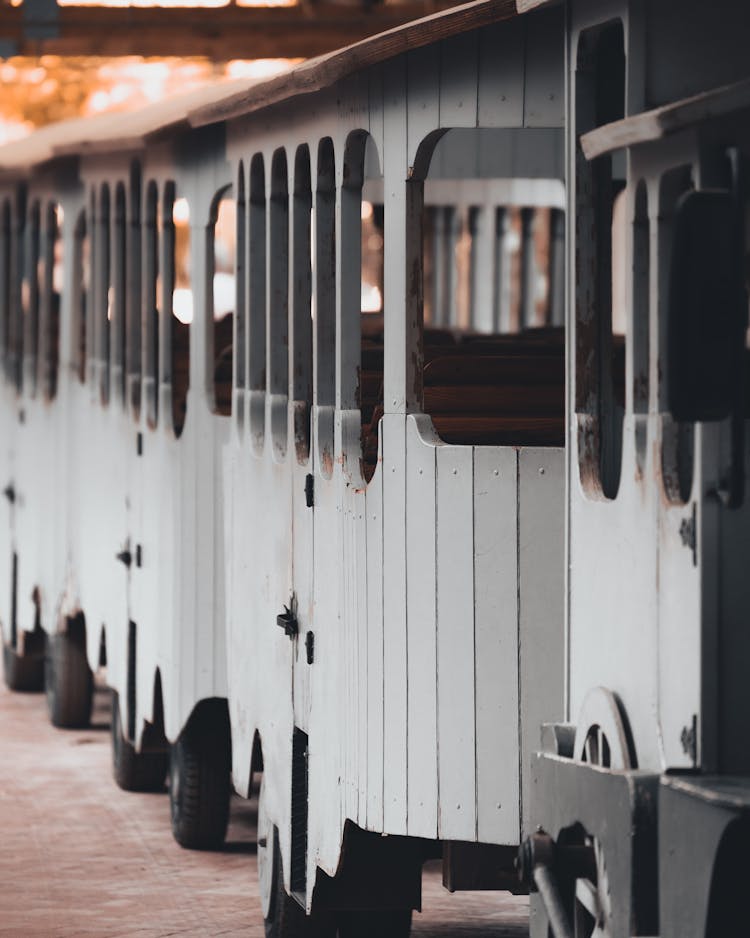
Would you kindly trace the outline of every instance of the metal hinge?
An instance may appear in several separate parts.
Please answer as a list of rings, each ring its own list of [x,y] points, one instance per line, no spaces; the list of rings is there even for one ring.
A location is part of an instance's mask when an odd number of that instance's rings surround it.
[[[296,616],[289,607],[285,605],[284,612],[277,615],[277,625],[282,628],[287,636],[292,640],[298,633],[298,624]]]
[[[690,549],[693,555],[693,565],[697,566],[697,535],[696,512],[695,503],[693,505],[691,518],[683,518],[680,526],[679,533],[682,544]]]

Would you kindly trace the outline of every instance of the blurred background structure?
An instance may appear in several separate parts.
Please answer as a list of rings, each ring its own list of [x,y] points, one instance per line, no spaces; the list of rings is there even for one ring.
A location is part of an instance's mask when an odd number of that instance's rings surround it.
[[[106,111],[131,109],[214,79],[268,76],[288,67],[295,61],[320,55],[415,18],[454,5],[446,0],[209,0],[0,0],[0,144],[22,137],[45,123]]]

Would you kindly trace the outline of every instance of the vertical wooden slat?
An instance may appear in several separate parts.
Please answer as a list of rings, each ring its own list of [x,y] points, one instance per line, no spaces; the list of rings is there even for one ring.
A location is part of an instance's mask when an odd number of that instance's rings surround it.
[[[476,127],[477,121],[478,95],[477,91],[478,61],[478,40],[476,31],[450,38],[441,45],[440,108],[440,126],[445,127]]]
[[[474,683],[475,673],[473,575],[473,448],[445,446],[437,449],[437,567],[438,703],[439,803],[439,836],[444,839],[472,840],[476,837],[475,732]]]
[[[517,452],[514,448],[477,447],[474,460],[474,550],[476,713],[477,835],[480,842],[517,843],[520,834],[519,791],[519,747],[517,718],[519,697],[518,660]]]
[[[405,513],[405,416],[386,414],[381,423],[384,438],[383,447],[383,594],[384,640],[384,831],[402,833],[406,831],[407,790],[407,686],[408,664],[407,629],[405,602],[406,592]]]
[[[536,277],[534,232],[535,210],[529,207],[523,207],[520,212],[521,226],[521,328],[526,329],[535,327],[535,281]]]
[[[439,83],[440,69],[439,47],[434,45],[413,51],[408,54],[407,67],[408,140],[408,150],[409,164],[413,166],[419,148],[426,136],[439,127],[439,96],[435,93]]]
[[[524,85],[523,80],[524,36],[525,26],[522,19],[518,19],[481,30],[479,37],[479,70],[478,123],[484,127],[497,126],[516,127],[521,126],[523,117]]]
[[[383,601],[383,510],[382,473],[377,470],[368,487],[366,499],[367,575],[367,680],[366,688],[367,702],[367,827],[373,830],[382,830],[383,818],[383,785],[384,685],[383,664],[384,660]],[[379,460],[383,456],[381,436],[379,440]]]
[[[564,717],[564,669],[559,666],[564,657],[565,565],[564,561],[565,499],[565,450],[555,448],[524,448],[519,451],[519,524],[518,546],[519,568],[519,634],[521,749],[523,831],[529,832],[529,795],[531,754],[540,747],[540,728],[543,722],[561,721]]]
[[[407,418],[406,441],[407,455],[406,508],[408,660],[408,833],[413,836],[437,838],[437,702],[436,589],[436,513],[435,490],[436,466],[434,435],[429,417],[418,416]]]
[[[522,18],[526,24],[526,48],[524,93],[524,127],[560,127],[564,125],[565,98],[564,93],[565,74],[564,57],[564,8],[547,10],[541,15]]]

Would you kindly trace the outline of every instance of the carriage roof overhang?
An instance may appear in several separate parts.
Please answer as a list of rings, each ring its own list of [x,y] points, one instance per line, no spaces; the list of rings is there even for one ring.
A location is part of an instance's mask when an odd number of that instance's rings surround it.
[[[606,124],[581,136],[580,142],[585,157],[589,160],[623,149],[656,141],[685,130],[750,109],[750,78],[739,82],[722,86],[661,107]]]
[[[135,111],[74,119],[45,127],[25,138],[0,149],[0,177],[23,177],[36,167],[62,157],[80,157],[89,154],[138,151],[163,134],[181,127],[202,127],[258,111],[299,95],[320,91],[355,73],[409,51],[461,33],[513,18],[537,7],[558,5],[561,0],[475,0],[383,32],[337,51],[306,61],[273,78],[257,80],[242,79],[212,84]]]
[[[528,9],[544,5],[554,5],[548,0],[476,0],[420,19],[373,36],[345,48],[307,61],[285,73],[194,110],[189,116],[191,125],[197,127],[244,116],[302,94],[312,93],[326,89],[351,75],[405,53],[463,32],[511,19]]]

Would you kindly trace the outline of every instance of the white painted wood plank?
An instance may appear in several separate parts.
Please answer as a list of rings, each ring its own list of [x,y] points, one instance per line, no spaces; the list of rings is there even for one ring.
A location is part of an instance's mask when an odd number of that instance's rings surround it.
[[[405,416],[385,414],[381,424],[383,435],[383,605],[384,627],[384,832],[406,834],[407,793],[407,654],[405,518]]]
[[[519,451],[519,644],[521,695],[521,755],[523,832],[529,833],[530,754],[539,749],[541,723],[564,720],[564,649],[565,567],[564,533],[565,525],[565,450],[556,448],[524,448]]]
[[[373,830],[382,830],[383,820],[383,726],[384,701],[383,664],[384,660],[383,635],[383,510],[382,472],[379,466],[367,489],[366,505],[367,561],[367,780],[367,828]],[[382,466],[382,438],[379,444],[379,457]]]
[[[436,471],[436,439],[429,417],[420,415],[407,418],[406,440],[407,460],[406,499],[407,609],[408,637],[408,833],[413,836],[437,838],[437,654],[436,631],[436,511],[435,491]]]
[[[408,151],[409,164],[413,166],[419,148],[425,137],[439,127],[439,93],[440,55],[438,46],[430,46],[409,53],[407,61]]]
[[[473,451],[471,447],[445,446],[437,449],[437,568],[438,684],[439,822],[440,837],[444,839],[474,840],[476,836],[475,733],[474,685],[475,675],[473,576]]]
[[[519,698],[518,663],[517,452],[514,448],[476,447],[474,461],[474,548],[477,815],[478,841],[511,844],[518,843],[520,834],[518,704]]]
[[[525,25],[520,18],[512,21],[487,28],[481,31],[479,38],[478,97],[478,125],[485,127],[522,127],[523,119],[524,85],[524,37]]]
[[[564,127],[565,96],[564,41],[564,10],[560,8],[546,12],[542,15],[525,18],[527,23],[524,111],[524,127]]]
[[[440,106],[440,126],[445,127],[475,127],[477,123],[478,93],[477,77],[478,73],[478,40],[476,31],[451,38],[441,45]]]

